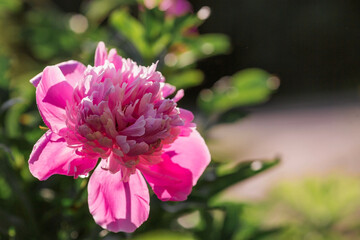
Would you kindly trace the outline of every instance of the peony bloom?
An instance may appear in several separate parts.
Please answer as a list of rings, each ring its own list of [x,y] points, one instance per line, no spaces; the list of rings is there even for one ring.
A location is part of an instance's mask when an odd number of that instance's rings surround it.
[[[192,11],[192,7],[190,3],[186,0],[160,0],[160,2],[157,0],[144,0],[144,4],[147,8],[151,9],[155,7],[158,3],[160,10],[165,12],[169,16],[181,16]]]
[[[148,218],[149,210],[149,194],[146,180],[160,200],[180,201],[185,200],[210,161],[210,155],[203,139],[196,130],[191,112],[177,107],[176,102],[184,95],[181,89],[172,99],[167,97],[175,92],[175,87],[165,83],[162,74],[156,71],[156,63],[149,67],[138,66],[135,62],[120,57],[114,48],[107,53],[104,43],[100,42],[96,50],[94,67],[84,65],[74,60],[47,67],[30,81],[36,88],[36,101],[43,120],[49,129],[35,144],[29,159],[29,167],[32,174],[40,180],[45,180],[54,174],[73,176],[86,175],[95,168],[90,177],[88,185],[88,199],[89,209],[97,224],[113,232],[132,232]]]

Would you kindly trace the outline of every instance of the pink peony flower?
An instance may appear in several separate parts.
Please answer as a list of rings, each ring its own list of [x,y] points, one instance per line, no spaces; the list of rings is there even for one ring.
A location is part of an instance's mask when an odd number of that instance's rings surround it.
[[[73,176],[86,175],[95,168],[88,183],[88,199],[89,209],[97,224],[113,232],[132,232],[148,218],[149,210],[149,195],[146,180],[160,200],[180,201],[185,200],[210,161],[210,156],[207,146],[192,122],[193,116],[191,112],[177,107],[176,103],[183,95],[182,89],[171,99],[166,97],[175,92],[175,87],[165,83],[162,74],[156,71],[156,63],[149,67],[138,66],[133,60],[121,58],[113,48],[107,53],[104,43],[99,42],[95,56],[95,66],[86,66],[74,60],[47,67],[30,81],[36,88],[36,101],[42,118],[49,129],[36,143],[30,156],[29,167],[32,174],[40,180],[45,180],[54,174]],[[100,163],[96,166],[100,158]]]
[[[181,16],[187,13],[192,11],[192,7],[190,3],[186,0],[162,0],[162,1],[159,7],[161,9],[159,10],[165,11],[168,15],[173,16]]]
[[[159,8],[160,10],[165,12],[169,16],[181,16],[192,11],[192,7],[190,3],[186,0],[160,0],[160,2],[156,0],[144,0],[144,4],[147,8],[151,9],[153,8],[158,4],[159,4]]]

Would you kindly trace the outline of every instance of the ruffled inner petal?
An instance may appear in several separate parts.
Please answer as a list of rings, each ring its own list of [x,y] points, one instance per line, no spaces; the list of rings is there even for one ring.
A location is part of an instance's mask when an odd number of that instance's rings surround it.
[[[96,49],[95,56],[95,63],[94,61],[95,66],[99,66],[104,65],[105,61],[107,58],[107,53],[106,48],[104,42],[99,42]]]

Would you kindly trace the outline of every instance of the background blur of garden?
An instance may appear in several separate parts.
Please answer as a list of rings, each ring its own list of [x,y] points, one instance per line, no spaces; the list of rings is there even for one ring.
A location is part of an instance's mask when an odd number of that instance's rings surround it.
[[[360,233],[360,36],[360,2],[353,0],[346,1],[326,0],[313,1],[249,0],[189,0],[190,5],[173,9],[162,6],[160,1],[108,0],[0,0],[0,239],[254,239],[327,239],[359,239]],[[72,59],[88,64],[93,64],[94,51],[99,41],[104,41],[109,48],[116,47],[120,55],[131,58],[143,66],[159,60],[158,68],[170,83],[185,90],[185,97],[178,104],[193,111],[200,131],[206,139],[212,154],[212,164],[185,203],[164,203],[152,197],[150,219],[132,235],[108,233],[95,224],[87,208],[86,180],[56,175],[41,183],[29,173],[27,161],[33,146],[44,132],[39,126],[44,126],[36,106],[35,91],[29,80],[47,66]]]

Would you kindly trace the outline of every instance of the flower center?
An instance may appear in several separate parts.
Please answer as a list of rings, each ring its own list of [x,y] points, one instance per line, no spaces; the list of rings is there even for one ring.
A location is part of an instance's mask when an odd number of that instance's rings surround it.
[[[67,103],[67,130],[66,139],[69,146],[77,149],[80,155],[107,159],[104,167],[114,172],[124,168],[130,174],[134,172],[137,164],[154,164],[159,163],[163,145],[172,143],[177,137],[184,122],[179,115],[179,111],[174,101],[163,97],[159,75],[148,74],[149,68],[138,67],[137,71],[131,70],[136,74],[130,75],[122,69],[116,71],[112,63],[107,63],[103,66],[94,68],[88,67],[82,80],[75,89],[73,95],[73,103]]]

